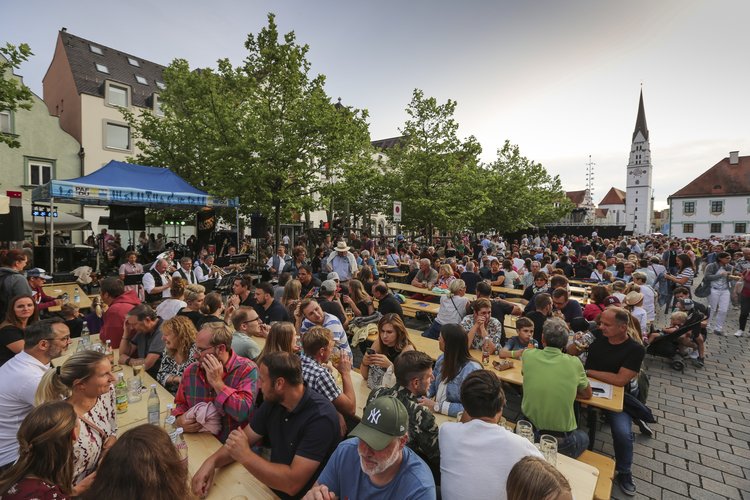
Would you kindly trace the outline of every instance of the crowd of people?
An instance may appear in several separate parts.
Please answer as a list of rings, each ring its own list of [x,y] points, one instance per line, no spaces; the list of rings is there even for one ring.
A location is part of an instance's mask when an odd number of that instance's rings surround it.
[[[315,248],[280,243],[264,263],[272,281],[259,283],[240,273],[233,278],[229,298],[205,286],[216,270],[213,256],[198,248],[195,260],[164,255],[152,263],[138,262],[138,253],[128,254],[114,276],[100,280],[99,300],[86,317],[64,300],[44,294],[45,270],[27,267],[28,255],[18,250],[3,251],[0,260],[0,492],[1,498],[95,498],[173,498],[208,495],[217,469],[236,461],[282,498],[443,498],[572,498],[570,485],[530,442],[501,426],[511,397],[521,400],[515,416],[532,424],[535,433],[555,436],[558,452],[576,459],[590,445],[575,401],[593,397],[589,378],[619,387],[636,400],[641,396],[642,364],[648,347],[675,335],[677,350],[699,368],[704,366],[709,335],[725,334],[727,312],[733,303],[740,307],[739,337],[743,336],[750,310],[750,247],[740,241],[680,241],[659,236],[604,239],[594,233],[589,237],[525,236],[509,242],[498,236],[444,238],[437,247],[408,241],[400,234],[392,243],[354,235],[337,241],[327,238]],[[189,477],[167,434],[156,426],[137,426],[118,436],[112,363],[104,352],[78,351],[57,364],[84,323],[86,328],[119,351],[120,365],[140,366],[176,398],[172,416],[185,433],[211,432],[223,445]],[[390,291],[379,266],[404,269],[408,285],[440,294],[438,313],[421,335],[434,340],[441,353],[436,360],[417,348],[406,325],[401,298]],[[637,492],[632,477],[634,423],[644,435],[654,436],[643,413],[603,411],[612,433],[618,485],[627,496]],[[472,351],[523,361],[523,387],[504,387],[496,373],[475,360]],[[357,394],[351,376],[356,368],[371,390],[361,416],[357,415]],[[587,286],[583,305],[571,294],[571,279]],[[144,274],[141,286],[124,284],[129,274]],[[505,330],[508,315],[516,316],[514,336]],[[519,301],[492,291],[518,289]],[[377,333],[372,343],[361,338],[368,327]],[[437,415],[459,418],[458,422],[437,423]]]

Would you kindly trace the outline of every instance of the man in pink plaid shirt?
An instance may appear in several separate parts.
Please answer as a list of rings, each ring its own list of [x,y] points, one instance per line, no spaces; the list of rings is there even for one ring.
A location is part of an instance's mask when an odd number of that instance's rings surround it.
[[[221,442],[225,441],[231,431],[250,420],[254,407],[254,403],[257,392],[257,366],[253,361],[237,355],[231,349],[232,331],[223,321],[205,324],[198,334],[195,343],[198,353],[198,361],[186,367],[175,398],[176,407],[172,414],[177,417],[175,426],[183,428],[185,432],[201,432],[202,425],[198,422],[186,419],[184,414],[191,408],[200,403],[212,404],[221,416],[221,429],[217,437]]]

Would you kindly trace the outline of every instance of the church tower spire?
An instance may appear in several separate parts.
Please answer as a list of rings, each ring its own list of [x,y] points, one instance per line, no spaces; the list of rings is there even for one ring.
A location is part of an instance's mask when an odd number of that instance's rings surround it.
[[[636,234],[647,234],[651,232],[652,200],[652,170],[650,144],[650,138],[646,120],[642,89],[641,88],[638,110],[635,127],[632,137],[631,147],[627,169],[626,213],[627,217],[627,223],[626,230],[632,231]]]

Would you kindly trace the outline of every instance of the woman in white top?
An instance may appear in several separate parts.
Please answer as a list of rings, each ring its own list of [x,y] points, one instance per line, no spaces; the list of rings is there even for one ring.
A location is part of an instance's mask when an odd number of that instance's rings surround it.
[[[73,477],[74,491],[75,497],[91,485],[95,471],[104,453],[115,443],[117,431],[115,404],[114,378],[111,364],[105,354],[97,351],[81,351],[73,354],[62,365],[50,370],[43,376],[36,393],[36,404],[65,399],[73,406],[79,418],[79,434],[74,446],[75,459]]]
[[[186,302],[183,300],[187,283],[187,281],[181,278],[173,278],[170,289],[170,297],[161,302],[156,308],[157,315],[164,320],[172,319],[179,311],[187,306]]]
[[[463,279],[455,279],[448,286],[448,294],[441,296],[439,309],[436,317],[432,324],[422,335],[429,338],[438,339],[441,326],[447,324],[460,324],[466,313],[469,300],[465,297],[466,291],[466,285]]]
[[[630,312],[638,321],[642,338],[647,339],[648,337],[648,323],[647,314],[644,308],[642,307],[644,299],[644,295],[638,291],[630,291],[625,298],[625,303],[626,307]]]

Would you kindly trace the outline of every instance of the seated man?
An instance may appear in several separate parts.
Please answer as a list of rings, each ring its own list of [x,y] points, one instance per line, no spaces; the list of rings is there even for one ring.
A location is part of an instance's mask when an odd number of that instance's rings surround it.
[[[187,432],[200,432],[202,426],[193,419],[187,421],[185,413],[200,403],[206,403],[213,406],[221,415],[221,427],[215,437],[224,442],[231,431],[237,428],[252,416],[257,389],[257,367],[253,361],[239,356],[232,351],[232,330],[222,322],[205,323],[197,335],[195,343],[198,353],[198,361],[186,367],[175,398],[175,407],[172,414],[177,417],[174,427],[181,427]]]
[[[180,259],[180,264],[177,269],[172,275],[172,278],[181,278],[187,282],[187,284],[196,284],[199,282],[196,273],[192,268],[193,265],[192,260],[189,256],[185,256]]]
[[[433,288],[438,278],[438,274],[436,270],[431,267],[431,261],[427,258],[422,258],[419,263],[419,270],[411,282],[411,285],[419,288],[423,288],[430,290]]]
[[[133,308],[127,313],[125,321],[125,330],[120,346],[120,353],[119,364],[132,365],[136,360],[142,363],[146,372],[154,378],[157,376],[165,346],[162,336],[161,325],[163,321],[149,305],[143,303]]]
[[[300,282],[302,286],[300,294],[300,298],[312,298],[317,293],[316,289],[321,286],[321,281],[313,275],[312,266],[306,264],[299,267],[297,278]]]
[[[344,441],[337,447],[314,486],[303,498],[310,500],[322,498],[359,499],[388,499],[433,500],[436,496],[434,481],[427,466],[407,445],[408,414],[403,404],[397,398],[385,396],[372,400],[364,409],[362,422],[349,434],[357,438]]]
[[[419,455],[428,465],[433,472],[433,476],[439,479],[440,453],[438,442],[438,427],[433,413],[419,402],[419,398],[426,397],[430,384],[434,377],[432,368],[433,360],[427,354],[417,351],[406,351],[397,357],[394,368],[397,384],[392,387],[383,387],[372,390],[368,398],[368,403],[377,398],[384,396],[393,396],[400,400],[407,410],[409,417],[409,441],[407,445]]]
[[[485,341],[487,343],[489,352],[493,353],[504,345],[505,341],[505,337],[500,322],[491,316],[491,303],[489,299],[483,298],[478,298],[472,305],[473,313],[465,316],[460,325],[467,333],[469,349],[483,349]]]
[[[231,349],[238,355],[254,361],[261,352],[260,346],[252,338],[253,336],[263,338],[268,335],[261,327],[260,319],[254,309],[243,307],[233,313],[231,319],[234,329]]]
[[[351,360],[348,356],[340,355],[338,364],[333,367],[340,373],[343,389],[339,388],[333,376],[325,365],[328,363],[335,345],[331,331],[326,328],[316,326],[309,329],[302,339],[302,345],[301,362],[303,379],[307,387],[321,394],[331,401],[338,412],[345,417],[354,417],[356,410],[356,396],[351,377]],[[342,425],[342,431],[346,431],[346,426]]]
[[[404,316],[403,313],[403,309],[401,305],[383,282],[376,284],[372,289],[374,298],[378,301],[378,311],[383,315],[391,313],[396,314],[403,320]]]
[[[348,320],[338,292],[339,286],[336,281],[330,278],[322,282],[318,295],[318,303],[323,311],[336,317],[346,330]]]
[[[319,304],[315,301],[311,299],[305,299],[300,302],[295,311],[295,326],[301,337],[313,326],[321,326],[331,331],[337,347],[347,354],[351,358],[352,354],[345,331],[340,321],[333,315],[328,313],[324,313]]]
[[[485,282],[479,282],[476,287],[477,298],[485,298],[491,301],[491,316],[499,321],[503,332],[503,336],[505,336],[505,328],[504,323],[506,315],[520,316],[523,312],[523,309],[519,305],[500,298],[491,299],[492,290],[491,285]]]
[[[558,312],[568,325],[570,325],[571,321],[575,318],[583,316],[582,308],[577,300],[571,299],[567,289],[561,288],[557,288],[552,293],[552,299],[555,312]]]
[[[443,499],[474,499],[505,498],[505,484],[510,471],[518,461],[527,456],[543,456],[532,443],[497,424],[502,416],[505,398],[500,379],[491,370],[477,370],[468,375],[462,384],[460,396],[464,409],[462,422],[447,422],[440,426],[439,440],[441,453],[441,490]]]
[[[545,350],[528,350],[522,355],[523,391],[522,412],[540,433],[552,435],[558,440],[558,452],[572,458],[580,456],[588,447],[589,439],[586,432],[578,429],[574,408],[574,403],[577,397],[585,399],[591,398],[592,390],[580,360],[564,352],[568,339],[568,330],[564,322],[558,318],[552,318],[544,323],[542,340]]]
[[[237,461],[259,480],[284,499],[298,498],[313,485],[323,466],[336,448],[340,438],[339,421],[334,407],[324,396],[304,386],[300,358],[287,352],[274,352],[263,357],[258,370],[260,386],[265,400],[255,413],[248,426],[233,431],[224,445],[204,462],[192,478],[192,491],[202,498],[206,497],[213,482],[215,470]],[[266,437],[271,449],[270,461],[253,452],[251,447],[259,444]]]
[[[266,281],[257,285],[255,292],[255,298],[256,304],[255,309],[264,324],[270,325],[274,322],[281,321],[290,321],[289,315],[287,310],[278,300],[274,299],[274,291],[272,285]]]

